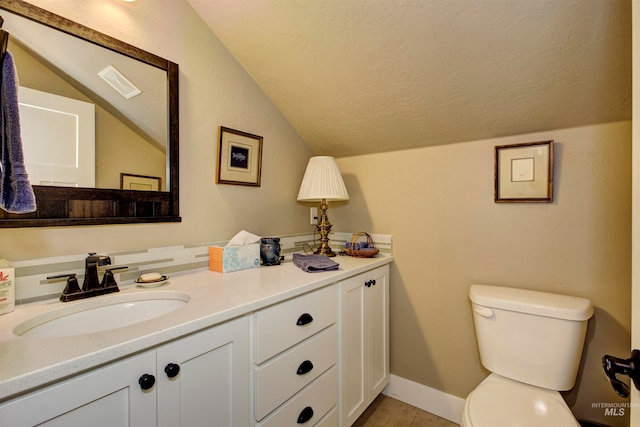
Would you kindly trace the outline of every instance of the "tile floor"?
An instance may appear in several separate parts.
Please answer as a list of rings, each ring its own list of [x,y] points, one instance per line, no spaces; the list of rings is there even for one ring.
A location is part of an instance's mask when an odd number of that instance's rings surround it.
[[[361,416],[353,425],[353,427],[457,427],[459,425],[390,397],[380,394]]]

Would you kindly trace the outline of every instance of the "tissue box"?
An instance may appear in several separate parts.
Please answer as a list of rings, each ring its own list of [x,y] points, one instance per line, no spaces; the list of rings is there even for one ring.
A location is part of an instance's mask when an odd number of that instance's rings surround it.
[[[260,255],[259,253],[260,243],[238,246],[209,246],[209,269],[213,271],[224,273],[246,269],[259,267],[260,263]]]

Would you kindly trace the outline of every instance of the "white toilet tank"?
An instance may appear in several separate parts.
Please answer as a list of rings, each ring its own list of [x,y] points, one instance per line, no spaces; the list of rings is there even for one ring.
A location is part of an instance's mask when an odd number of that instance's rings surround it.
[[[471,285],[469,296],[472,302],[474,320],[481,362],[491,372],[525,383],[553,390],[562,391],[571,389],[574,385],[581,357],[588,320],[593,315],[593,307],[590,301],[583,298],[499,286]]]

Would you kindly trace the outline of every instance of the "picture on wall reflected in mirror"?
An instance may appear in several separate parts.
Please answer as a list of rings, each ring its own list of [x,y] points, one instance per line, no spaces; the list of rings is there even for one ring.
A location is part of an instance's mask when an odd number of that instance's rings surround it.
[[[151,191],[160,191],[161,187],[161,178],[157,177],[133,174],[121,173],[121,189],[126,190]]]

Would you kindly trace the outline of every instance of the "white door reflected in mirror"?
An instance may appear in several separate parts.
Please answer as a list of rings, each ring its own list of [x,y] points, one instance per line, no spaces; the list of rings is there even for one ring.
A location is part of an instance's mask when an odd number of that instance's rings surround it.
[[[32,185],[47,185],[71,187],[84,187],[93,188],[95,184],[95,108],[93,104],[24,87],[19,87],[19,99],[23,149],[26,168]]]

